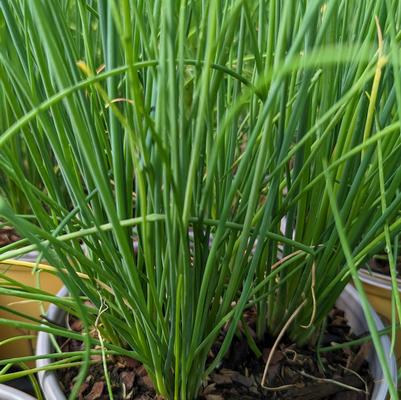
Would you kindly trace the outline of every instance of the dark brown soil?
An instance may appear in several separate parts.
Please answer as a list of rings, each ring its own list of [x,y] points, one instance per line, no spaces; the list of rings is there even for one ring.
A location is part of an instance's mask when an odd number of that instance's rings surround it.
[[[264,387],[261,386],[264,368],[273,344],[271,337],[266,337],[264,343],[259,343],[259,348],[263,350],[263,356],[258,359],[251,351],[244,339],[236,338],[220,369],[211,376],[201,398],[206,400],[275,399],[316,400],[321,399],[339,400],[343,399],[350,400],[369,399],[373,384],[366,357],[370,344],[320,354],[320,364],[315,348],[298,348],[285,337],[272,357]],[[322,346],[328,346],[332,343],[343,343],[357,338],[351,333],[343,312],[334,308],[328,317],[328,322],[322,341]],[[248,315],[247,319],[250,323],[250,330],[252,330],[254,316]],[[347,390],[343,385],[351,386],[357,390]],[[215,397],[208,397],[209,392]]]
[[[389,262],[387,257],[384,253],[383,255],[378,255],[372,258],[369,263],[369,268],[374,272],[375,272],[389,276],[390,276],[390,269]],[[398,273],[398,277],[401,278],[401,258],[398,258],[397,262],[396,267]]]
[[[365,357],[369,349],[370,343],[337,351],[321,353],[319,363],[317,353],[311,348],[298,348],[284,338],[282,342],[274,353],[265,384],[269,389],[261,387],[261,383],[264,367],[272,345],[272,339],[267,337],[263,343],[258,344],[264,355],[258,358],[251,351],[243,334],[239,332],[221,366],[204,383],[198,400],[282,399],[311,400],[325,399],[334,400],[356,400],[369,399],[373,386],[373,381],[369,373],[369,367]],[[134,360],[123,357],[114,357],[109,360],[108,368],[113,390],[113,397],[117,400],[163,400],[156,394],[152,383],[143,366]],[[80,389],[79,400],[104,400],[109,398],[103,372],[103,367],[98,356],[99,362],[91,366],[87,379]],[[350,331],[342,311],[334,308],[329,316],[326,330],[323,336],[322,345],[327,346],[333,343],[342,343],[357,338]],[[64,392],[68,394],[72,387],[78,372],[77,368],[57,372]],[[82,343],[74,340],[59,339],[59,343],[64,351],[73,351],[82,349]],[[224,330],[210,353],[210,360],[214,357],[224,337]],[[255,316],[250,311],[246,316],[251,334]],[[80,331],[79,321],[71,321],[71,328]],[[354,390],[346,389],[353,386]]]
[[[0,229],[0,247],[3,247],[10,244],[20,240],[20,238],[17,234],[13,228],[5,227],[1,228]]]

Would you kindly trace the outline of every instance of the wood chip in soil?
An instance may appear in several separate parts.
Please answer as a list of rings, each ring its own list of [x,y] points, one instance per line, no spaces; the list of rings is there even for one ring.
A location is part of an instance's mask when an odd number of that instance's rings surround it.
[[[0,228],[0,247],[3,247],[13,243],[19,240],[20,240],[20,238],[13,228],[7,227],[3,227],[5,228]]]

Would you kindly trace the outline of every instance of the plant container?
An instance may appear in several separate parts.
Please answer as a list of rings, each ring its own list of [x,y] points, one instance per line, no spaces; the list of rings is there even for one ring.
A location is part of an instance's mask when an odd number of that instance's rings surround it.
[[[47,292],[55,294],[59,291],[62,286],[61,281],[53,274],[48,272],[42,271],[39,275],[33,274],[31,268],[16,265],[0,264],[0,273],[30,287],[36,287],[38,278],[39,280],[40,288]],[[0,305],[5,306],[31,317],[40,319],[41,314],[43,314],[40,302],[23,302],[19,297],[4,295],[0,295]],[[28,356],[34,354],[34,341],[27,339],[22,339],[4,344],[0,346],[0,359]],[[13,337],[24,335],[32,335],[33,332],[22,330],[15,328],[6,326],[2,326],[0,330],[0,342]],[[6,311],[0,309],[0,318],[16,319],[24,321],[24,319]],[[18,260],[32,262],[33,256],[29,259],[24,257]]]
[[[368,331],[368,327],[360,302],[358,293],[350,284],[345,289],[336,303],[336,306],[344,311],[349,324],[353,332],[358,335]],[[381,367],[373,346],[369,353],[368,358],[371,373],[375,383],[371,399],[374,400],[385,400],[388,393],[388,385],[385,381]],[[49,371],[40,371],[38,374],[38,379],[46,400],[67,400],[58,381],[56,373]],[[41,331],[38,336],[36,355],[42,356],[53,352],[53,347],[48,334]],[[389,364],[394,383],[397,379],[397,369],[395,357],[390,354],[390,342],[388,336],[382,336],[381,340],[386,356],[389,361]],[[51,304],[47,313],[47,317],[55,323],[60,324],[65,324],[65,312],[57,308],[55,305]],[[383,325],[378,315],[372,310],[373,317],[375,321],[378,330],[383,329]],[[39,359],[37,362],[37,368],[43,368],[52,362],[48,359]],[[60,296],[67,296],[68,292],[65,287],[57,294]]]
[[[370,303],[377,313],[387,322],[391,321],[392,317],[391,314],[392,290],[391,279],[389,276],[375,272],[371,272],[365,269],[361,269],[359,274],[369,299]],[[398,365],[401,362],[401,333],[398,329],[395,347],[395,351]],[[401,297],[401,279],[398,279],[398,288]]]

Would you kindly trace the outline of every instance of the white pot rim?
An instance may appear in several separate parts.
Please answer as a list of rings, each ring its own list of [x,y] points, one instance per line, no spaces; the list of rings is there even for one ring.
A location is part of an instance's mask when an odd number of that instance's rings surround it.
[[[0,400],[35,400],[34,397],[23,392],[10,386],[8,386],[4,384],[0,384]]]

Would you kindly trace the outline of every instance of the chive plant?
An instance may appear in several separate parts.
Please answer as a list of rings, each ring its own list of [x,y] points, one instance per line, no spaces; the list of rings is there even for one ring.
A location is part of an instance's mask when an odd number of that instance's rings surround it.
[[[159,394],[168,399],[195,399],[205,376],[218,366],[228,349],[247,306],[257,309],[257,337],[287,335],[299,345],[315,344],[328,313],[351,277],[361,295],[361,301],[392,397],[398,397],[356,269],[383,244],[392,255],[392,238],[400,231],[401,171],[398,167],[401,151],[400,126],[401,96],[399,40],[400,7],[397,1],[347,1],[147,0],[96,1],[0,0],[1,22],[0,77],[2,115],[0,141],[1,173],[27,197],[35,221],[19,216],[8,192],[0,199],[0,215],[19,230],[25,241],[0,251],[3,262],[35,249],[41,251],[35,270],[47,269],[60,275],[71,296],[61,300],[39,289],[20,285],[3,274],[0,294],[12,293],[26,299],[52,302],[83,320],[83,334],[71,332],[48,321],[2,322],[84,340],[84,351],[68,355],[56,348],[54,369],[80,365],[80,373],[70,398],[75,398],[87,372],[92,353],[130,355],[144,364]],[[223,344],[213,360],[207,357],[223,326],[228,326]],[[394,290],[394,313],[401,315],[400,299],[396,294],[396,272],[390,257]],[[25,174],[24,161],[14,157],[23,148],[33,161]],[[88,334],[96,323],[99,339]],[[0,381],[15,376],[1,372]],[[43,256],[51,266],[39,264]],[[249,343],[258,356],[257,344]],[[32,177],[40,177],[39,187]]]
[[[10,205],[19,213],[27,216],[30,211],[29,201],[26,197],[24,191],[24,187],[18,184],[18,179],[22,177],[14,176],[13,171],[21,172],[30,184],[36,187],[39,191],[43,188],[34,163],[34,159],[29,152],[24,140],[20,137],[15,137],[3,148],[0,156],[2,159],[2,168],[0,174],[0,194],[7,199]],[[1,131],[5,131],[7,127],[13,124],[16,120],[11,104],[6,100],[6,90],[1,93],[0,105],[2,112],[2,117],[0,123],[1,127]],[[0,47],[8,45],[2,42],[0,38]],[[19,164],[19,168],[15,169],[15,164]],[[1,38],[6,38],[2,34]],[[18,103],[14,105],[18,108]],[[7,158],[3,155],[7,153]],[[5,173],[6,169],[10,172]]]

